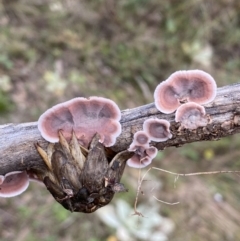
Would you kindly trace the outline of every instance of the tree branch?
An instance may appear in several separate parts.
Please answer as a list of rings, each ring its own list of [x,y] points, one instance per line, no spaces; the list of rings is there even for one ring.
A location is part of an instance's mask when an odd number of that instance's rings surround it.
[[[168,141],[161,143],[153,143],[160,151],[171,146],[181,146],[187,143],[206,140],[218,140],[223,137],[235,134],[240,132],[240,83],[235,84],[218,88],[216,99],[212,103],[205,105],[207,114],[211,117],[212,122],[205,127],[190,131],[191,130],[179,130],[180,124],[174,121],[174,114],[163,114],[156,109],[153,103],[135,108],[122,111],[122,117],[121,121],[122,127],[122,133],[117,140],[116,144],[111,149],[118,152],[128,148],[132,140],[133,134],[137,131],[142,129],[143,122],[148,118],[154,117],[166,119],[171,122],[171,130],[173,137]],[[0,126],[0,175],[3,175],[11,171],[17,170],[34,169],[38,169],[42,170],[45,166],[39,155],[36,151],[34,144],[38,142],[43,148],[46,148],[47,143],[41,136],[37,128],[37,122],[32,123],[16,124],[8,124]]]

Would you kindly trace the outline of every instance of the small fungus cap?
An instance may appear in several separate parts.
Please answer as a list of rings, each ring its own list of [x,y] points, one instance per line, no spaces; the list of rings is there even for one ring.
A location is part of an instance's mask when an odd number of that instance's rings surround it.
[[[157,148],[153,147],[148,147],[150,148],[145,149],[143,153],[135,153],[131,158],[127,160],[127,165],[134,168],[143,168],[149,165],[156,156],[157,154]]]
[[[22,171],[17,171],[8,173],[4,176],[0,176],[0,197],[5,197],[5,198],[17,196],[18,195],[25,191],[28,187],[29,183],[29,179],[26,171],[20,172]]]
[[[147,149],[146,148],[146,153],[149,157],[153,159],[154,158],[155,158],[158,152],[158,149],[155,147],[152,146],[150,147]]]
[[[69,140],[72,136],[72,132],[74,131],[78,140],[83,146],[87,147],[96,133],[100,134],[100,140],[106,147],[111,146],[115,143],[116,139],[121,133],[121,126],[120,122],[121,116],[121,112],[118,106],[112,100],[100,97],[91,97],[87,99],[82,97],[78,97],[66,102],[57,105],[48,110],[40,116],[38,123],[38,128],[40,131],[43,138],[50,142],[54,143],[59,141],[58,132],[60,129],[65,138]]]
[[[154,93],[155,104],[157,109],[164,113],[171,113],[175,111],[182,103],[191,102],[195,102],[199,104],[205,104],[213,101],[216,96],[217,90],[216,82],[211,75],[203,71],[199,70],[190,70],[186,71],[178,71],[174,73],[165,81],[159,84],[156,89]]]
[[[205,126],[208,124],[208,120],[206,115],[205,108],[202,106],[198,104],[193,102],[189,102],[180,106],[177,110],[175,116],[175,120],[176,122],[180,122],[183,127],[189,129],[196,129],[196,128]]]
[[[140,145],[144,145],[148,144],[149,140],[149,137],[146,132],[142,131],[139,131],[134,134],[134,139],[136,142],[136,144]]]
[[[139,131],[134,134],[133,141],[130,146],[128,150],[130,151],[134,151],[138,148],[140,147],[144,148],[144,149],[149,147],[150,138],[149,137],[145,131]]]
[[[140,155],[134,154],[131,158],[127,160],[127,165],[134,168],[143,168],[149,165],[150,163],[151,165],[152,160],[151,158],[147,156],[142,157],[138,156]]]
[[[171,138],[172,138],[172,134],[170,132],[170,124],[167,120],[154,118],[155,119],[147,119],[143,124],[143,130],[145,131],[152,141],[161,142],[163,142]]]

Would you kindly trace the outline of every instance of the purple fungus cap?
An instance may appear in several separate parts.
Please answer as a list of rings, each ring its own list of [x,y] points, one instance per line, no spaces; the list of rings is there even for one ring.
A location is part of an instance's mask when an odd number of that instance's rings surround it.
[[[100,97],[91,97],[87,99],[82,97],[79,97],[55,106],[48,110],[40,116],[38,123],[38,127],[43,137],[48,141],[53,143],[59,141],[58,135],[58,131],[61,130],[63,134],[66,139],[70,139],[72,135],[72,131],[74,131],[78,140],[84,147],[88,147],[89,144],[96,133],[100,134],[100,141],[107,147],[111,146],[115,143],[116,139],[121,133],[121,126],[120,122],[121,116],[121,112],[118,106],[112,100]]]
[[[38,121],[38,128],[43,138],[52,143],[59,142],[58,131],[61,130],[63,134],[66,139],[70,139],[72,134],[74,124],[73,119],[72,113],[69,110],[67,105],[68,101],[64,103],[58,104],[49,109],[41,115]]]
[[[156,147],[151,146],[151,148],[150,146],[147,150],[146,148],[146,153],[149,157],[153,159],[154,158],[157,156],[158,150]]]
[[[150,138],[149,137],[145,131],[139,131],[134,134],[133,141],[130,146],[128,150],[130,151],[134,151],[138,148],[140,147],[144,148],[144,149],[149,147]]]
[[[217,88],[216,83],[212,76],[204,71],[198,70],[190,70],[186,71],[178,71],[174,73],[165,81],[159,84],[156,89],[154,93],[155,104],[157,109],[162,112],[167,114],[173,112],[182,104],[188,102],[195,102],[199,104],[205,104],[213,101],[216,96]]]
[[[189,129],[196,129],[196,128],[205,126],[209,123],[208,122],[206,115],[205,108],[202,106],[198,104],[193,102],[189,102],[189,103],[184,104],[177,109],[175,116],[175,120],[176,122],[180,122],[183,127]]]
[[[25,191],[28,187],[29,183],[29,179],[26,171],[20,172],[22,171],[16,171],[8,173],[4,176],[0,176],[0,197],[5,197],[5,198],[17,196],[18,195]]]
[[[134,154],[131,158],[127,160],[127,161],[128,166],[135,168],[143,168],[147,166],[152,163],[152,158],[150,158],[150,157],[146,155],[143,157],[140,156],[136,154]]]
[[[153,118],[151,119],[147,119],[143,124],[143,129],[148,135],[152,141],[161,142],[163,142],[171,138],[172,138],[172,134],[170,132],[170,124],[167,120],[161,119]]]
[[[174,112],[180,104],[177,98],[174,97],[175,93],[173,88],[171,87],[167,81],[164,81],[160,83],[155,90],[154,95],[155,105],[157,109],[163,113],[167,113],[166,114]]]
[[[134,139],[136,142],[136,144],[141,145],[145,145],[149,143],[150,139],[146,132],[142,131],[139,131],[134,134]]]
[[[143,168],[149,165],[156,156],[158,151],[158,149],[152,146],[147,148],[140,153],[141,152],[135,152],[135,154],[129,159],[127,161],[128,166],[135,168]]]

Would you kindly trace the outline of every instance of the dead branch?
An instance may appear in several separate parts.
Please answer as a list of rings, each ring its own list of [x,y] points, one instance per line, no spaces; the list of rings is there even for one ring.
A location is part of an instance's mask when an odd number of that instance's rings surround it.
[[[151,143],[160,150],[173,146],[178,147],[188,143],[207,140],[209,141],[218,140],[223,137],[235,134],[240,132],[240,83],[218,88],[217,98],[212,103],[205,105],[207,113],[213,121],[205,127],[196,129],[192,131],[188,130],[179,130],[180,125],[174,121],[174,114],[163,114],[156,109],[153,103],[135,108],[122,111],[122,117],[121,122],[123,131],[116,143],[111,149],[118,152],[128,148],[132,140],[133,134],[137,131],[142,129],[143,122],[148,118],[154,117],[166,119],[171,122],[171,131],[173,135],[172,139],[162,143]],[[0,175],[3,175],[8,172],[16,170],[35,169],[44,169],[44,164],[35,149],[34,144],[38,142],[42,147],[46,147],[47,143],[41,136],[37,128],[37,122],[32,123],[16,124],[8,124],[0,126]]]

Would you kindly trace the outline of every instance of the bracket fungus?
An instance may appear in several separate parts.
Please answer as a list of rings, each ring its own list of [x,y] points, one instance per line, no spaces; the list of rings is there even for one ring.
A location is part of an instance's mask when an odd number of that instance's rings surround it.
[[[154,94],[155,104],[157,109],[162,112],[167,114],[173,112],[182,104],[188,102],[195,102],[199,104],[205,104],[213,101],[216,95],[217,89],[216,83],[211,75],[201,70],[188,70],[186,71],[177,71],[171,75],[168,79],[159,84],[155,90]]]
[[[149,137],[145,131],[138,131],[134,134],[133,141],[128,149],[130,151],[134,151],[139,148],[140,148],[140,147],[144,149],[149,147],[150,138]]]
[[[152,146],[148,148],[147,147],[146,152],[147,156],[153,159],[154,158],[156,157],[158,150],[156,147]]]
[[[183,127],[192,130],[197,128],[200,127],[206,126],[209,122],[210,121],[208,116],[206,115],[205,108],[202,106],[196,103],[192,102],[188,102],[188,103],[181,105],[177,110],[175,116],[175,121],[181,123],[181,127]]]
[[[172,138],[172,134],[170,132],[170,123],[166,120],[154,118],[150,119],[147,119],[143,124],[143,131],[139,131],[134,134],[134,136],[133,141],[128,149],[128,151],[134,152],[134,154],[127,162],[128,166],[136,168],[143,168],[150,164],[155,157],[156,157],[158,150],[154,147],[149,145],[149,141],[163,142],[171,138]]]
[[[134,134],[134,136],[133,141],[127,151],[134,152],[134,154],[127,162],[128,166],[136,168],[143,168],[150,164],[157,154],[158,149],[152,146],[150,147],[149,143],[151,140],[149,133],[148,133],[145,131],[139,131]]]
[[[29,184],[29,179],[28,175],[26,171],[16,171],[8,173],[5,176],[1,175],[0,176],[0,197],[9,198],[9,197],[13,197],[19,195],[25,191],[28,188]]]
[[[167,120],[154,118],[151,119],[147,119],[143,124],[143,129],[147,134],[152,141],[159,142],[163,142],[173,137],[170,131],[170,124]]]
[[[46,164],[46,171],[43,173],[37,173],[37,179],[42,180],[45,185],[54,198],[65,208],[71,211],[89,213],[93,212],[99,208],[108,204],[111,200],[116,192],[126,191],[125,187],[119,182],[124,170],[127,160],[134,154],[128,151],[123,151],[117,154],[107,147],[114,145],[116,138],[121,134],[121,126],[120,122],[121,116],[121,112],[118,106],[112,101],[108,99],[100,97],[91,97],[87,99],[79,97],[53,107],[40,116],[38,123],[38,127],[42,135],[47,141],[51,142],[48,146],[46,151],[36,144],[37,150]]]
[[[156,156],[158,151],[155,147],[152,146],[144,149],[138,149],[133,156],[129,159],[127,161],[128,166],[135,168],[143,168],[149,165]]]
[[[38,121],[38,128],[43,138],[52,143],[55,143],[59,141],[58,131],[61,130],[64,136],[69,141],[74,131],[80,144],[86,148],[88,147],[94,135],[97,133],[99,134],[99,141],[107,147],[112,146],[121,132],[121,126],[120,122],[121,116],[121,112],[118,106],[112,100],[100,97],[91,97],[87,99],[82,97],[79,97],[57,105],[49,109],[41,115]]]

